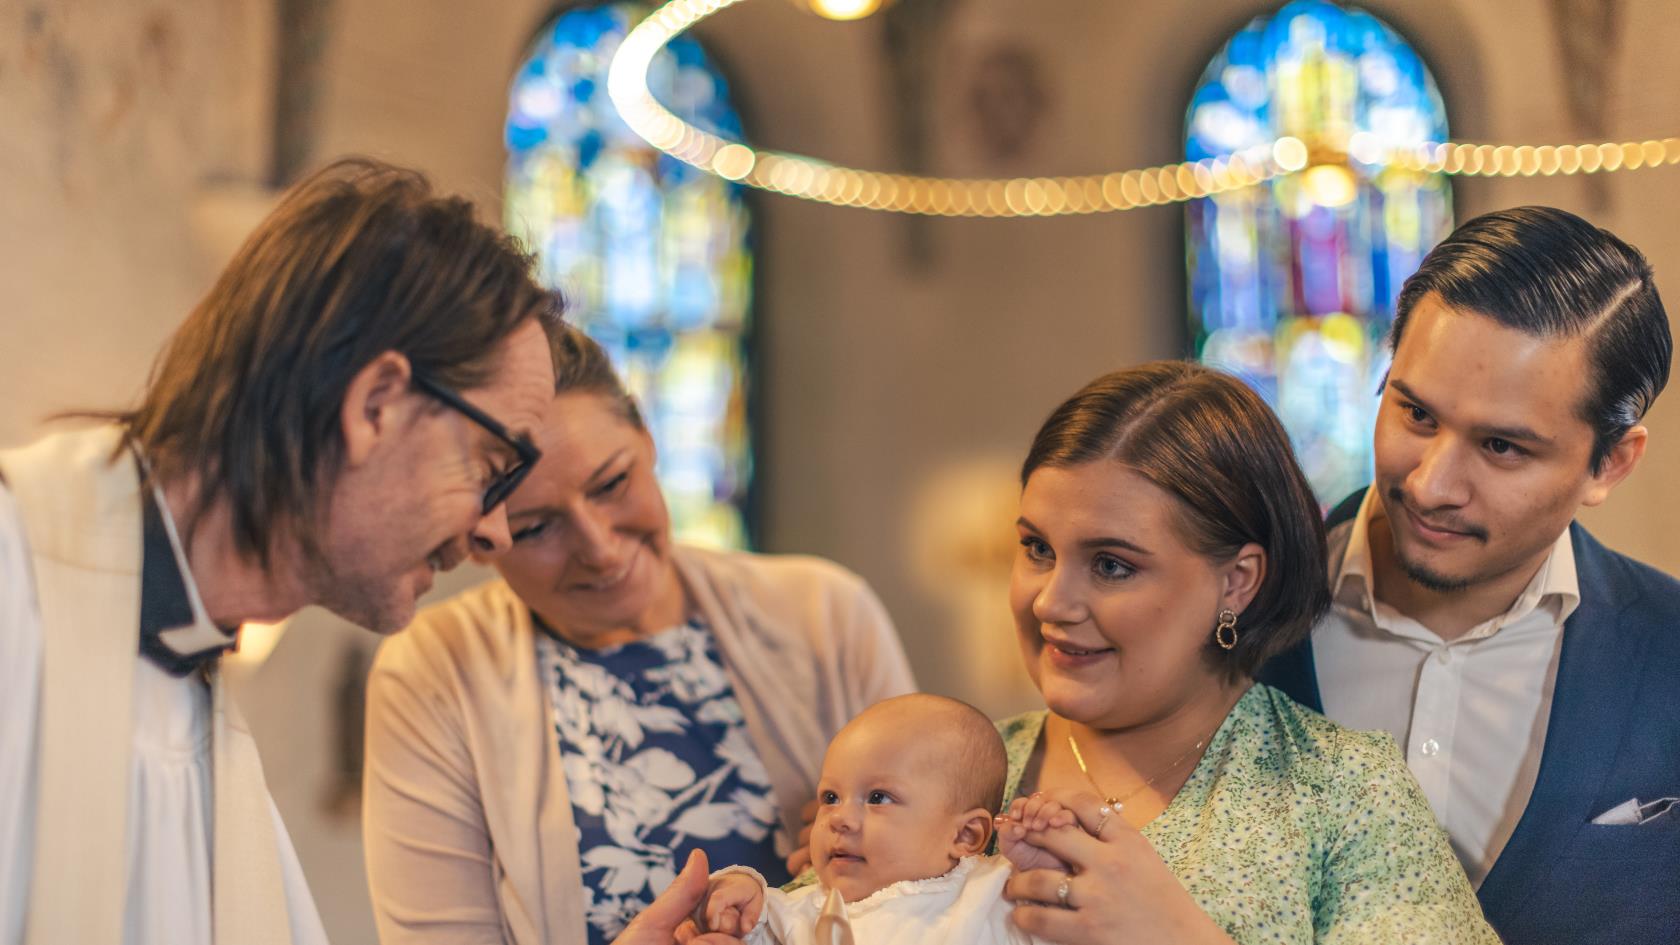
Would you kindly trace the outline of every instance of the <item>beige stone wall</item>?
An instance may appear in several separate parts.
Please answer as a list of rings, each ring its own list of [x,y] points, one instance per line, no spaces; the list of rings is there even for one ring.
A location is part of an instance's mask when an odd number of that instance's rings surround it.
[[[158,346],[204,288],[226,251],[214,243],[221,226],[213,220],[226,192],[259,179],[268,159],[271,35],[266,3],[259,0],[162,0],[142,4],[111,0],[49,3],[0,0],[0,287],[0,443],[28,439],[44,413],[69,407],[122,405],[138,390]]]
[[[897,619],[923,685],[1002,713],[1029,706],[1004,605],[1001,559],[1011,550],[1012,471],[1037,423],[1056,401],[1102,370],[1181,352],[1184,286],[1181,213],[1168,208],[1055,220],[924,222],[934,261],[922,270],[905,264],[906,220],[767,197],[758,200],[764,547],[828,555],[867,576]],[[147,3],[0,0],[0,414],[0,444],[25,440],[48,410],[125,401],[139,385],[158,345],[204,288],[262,202],[249,194],[266,170],[272,11],[264,0],[153,0]],[[1204,62],[1260,4],[1231,1],[1125,3],[1102,0],[969,0],[935,53],[939,77],[931,88],[934,171],[952,174],[1073,174],[1175,160],[1184,102]],[[549,5],[533,0],[467,4],[438,0],[336,0],[319,104],[321,157],[354,150],[422,166],[445,187],[475,195],[494,219],[502,162],[499,138],[507,79]],[[876,23],[833,25],[767,0],[725,11],[701,31],[730,73],[756,142],[869,167],[895,162]],[[276,796],[294,834],[335,942],[372,942],[355,820],[327,812],[333,689],[348,646],[366,650],[373,640],[323,614],[306,612],[244,688]],[[1368,5],[1412,38],[1436,70],[1457,136],[1496,141],[1570,140],[1550,4],[1542,0],[1389,0]],[[1680,167],[1611,176],[1602,210],[1579,180],[1461,181],[1458,215],[1532,201],[1580,210],[1645,249],[1680,306]],[[1667,0],[1627,0],[1624,53],[1612,76],[1611,135],[1672,136],[1680,126],[1680,40]],[[1050,105],[1032,145],[1009,162],[986,161],[977,151],[967,77],[979,52],[1006,38],[1039,56]],[[1648,463],[1589,524],[1611,545],[1680,572],[1680,541],[1659,491],[1680,469],[1680,393],[1656,408]]]

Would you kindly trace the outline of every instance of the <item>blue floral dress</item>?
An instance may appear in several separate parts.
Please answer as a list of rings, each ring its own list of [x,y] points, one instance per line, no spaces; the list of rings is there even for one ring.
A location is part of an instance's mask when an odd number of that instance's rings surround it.
[[[709,630],[692,621],[636,642],[598,650],[578,649],[549,634],[538,635],[539,656],[578,832],[587,928],[591,945],[605,945],[670,882],[692,848],[704,849],[714,870],[731,865],[749,865],[777,884],[787,878],[779,850],[787,847],[767,773],[750,740],[740,707]]]

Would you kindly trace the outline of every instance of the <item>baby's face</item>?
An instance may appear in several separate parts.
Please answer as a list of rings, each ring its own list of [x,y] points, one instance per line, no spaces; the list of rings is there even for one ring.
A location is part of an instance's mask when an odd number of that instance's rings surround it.
[[[942,876],[964,851],[958,849],[957,837],[963,818],[954,808],[951,779],[960,774],[937,762],[949,753],[930,750],[928,745],[939,737],[936,732],[902,730],[906,728],[861,718],[844,728],[828,747],[818,788],[819,808],[811,839],[813,866],[825,886],[839,890],[846,901],[854,902],[898,881]]]

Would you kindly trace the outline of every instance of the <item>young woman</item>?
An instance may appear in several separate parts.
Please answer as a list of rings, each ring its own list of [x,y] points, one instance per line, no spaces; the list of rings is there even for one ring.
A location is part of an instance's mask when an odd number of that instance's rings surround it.
[[[1315,501],[1276,418],[1253,391],[1230,376],[1192,364],[1160,362],[1100,377],[1055,410],[1039,431],[1023,465],[1018,554],[1010,594],[1024,662],[1048,708],[1000,724],[1012,764],[1006,797],[1021,797],[1001,831],[1041,846],[1043,868],[1019,871],[1005,888],[1023,930],[1064,945],[1118,941],[1196,943],[1497,943],[1420,789],[1388,735],[1345,730],[1250,678],[1265,659],[1300,640],[1327,606],[1325,539]],[[1084,829],[1041,829],[1046,799],[1073,810]]]

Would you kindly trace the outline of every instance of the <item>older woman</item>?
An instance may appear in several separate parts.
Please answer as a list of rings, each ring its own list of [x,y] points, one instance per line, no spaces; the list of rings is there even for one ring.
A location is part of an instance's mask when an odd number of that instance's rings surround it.
[[[667,511],[654,476],[654,443],[599,347],[574,328],[556,343],[557,392],[536,438],[546,457],[507,504],[514,549],[496,563],[502,578],[425,611],[413,627],[383,644],[369,682],[364,833],[372,894],[382,942],[607,943],[667,884],[693,849],[703,850],[715,867],[744,863],[774,877],[814,787],[826,743],[854,714],[875,701],[914,689],[902,648],[880,603],[859,577],[821,559],[712,552],[672,544]]]
[[[1037,845],[1041,868],[1019,871],[1007,888],[1021,928],[1063,945],[1117,941],[1193,943],[1497,943],[1445,838],[1390,736],[1345,730],[1250,678],[1264,660],[1299,640],[1326,606],[1325,541],[1316,503],[1275,417],[1252,391],[1228,375],[1185,363],[1155,363],[1099,378],[1056,409],[1041,428],[1023,465],[1018,555],[1010,595],[1024,661],[1048,708],[1001,724],[1011,762],[1008,797],[1018,797],[1003,835]],[[1085,830],[1047,830],[1046,799],[1073,809]]]

